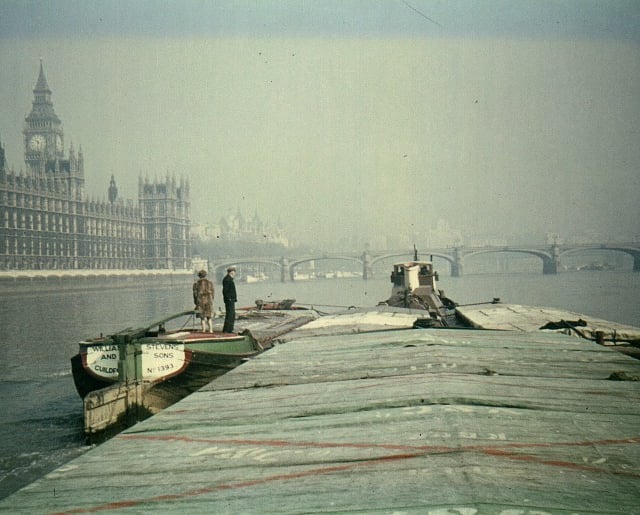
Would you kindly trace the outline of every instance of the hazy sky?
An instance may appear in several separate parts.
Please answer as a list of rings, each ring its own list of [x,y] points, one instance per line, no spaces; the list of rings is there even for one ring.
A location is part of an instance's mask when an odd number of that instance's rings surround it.
[[[409,246],[413,235],[443,219],[466,236],[594,233],[604,237],[640,237],[640,5],[638,1],[415,0],[221,1],[26,1],[0,0],[0,137],[12,167],[24,169],[23,122],[30,109],[41,56],[57,114],[63,120],[66,148],[71,142],[84,150],[87,192],[105,198],[110,175],[114,173],[122,197],[137,199],[137,177],[189,176],[191,184],[194,221],[214,223],[231,210],[279,221],[299,240],[319,243],[353,237],[357,246],[380,235],[394,235]]]

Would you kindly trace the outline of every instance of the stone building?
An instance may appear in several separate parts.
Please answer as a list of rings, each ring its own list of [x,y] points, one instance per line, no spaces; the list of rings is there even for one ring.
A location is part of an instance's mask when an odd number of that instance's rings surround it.
[[[121,200],[113,175],[108,188],[108,201],[89,200],[85,193],[84,158],[81,148],[77,153],[72,144],[65,156],[63,124],[54,111],[50,90],[41,64],[35,89],[32,110],[25,120],[24,140],[26,172],[9,171],[4,149],[0,141],[0,270],[21,269],[189,269],[191,259],[190,234],[190,197],[188,181],[167,177],[165,182],[139,180],[138,205],[131,200]]]
[[[261,219],[256,211],[253,217],[244,218],[239,209],[236,214],[229,213],[221,218],[216,228],[218,232],[216,236],[225,241],[240,241],[248,243],[267,243],[278,244],[284,247],[289,247],[289,242],[284,230],[279,223],[273,223],[265,222]]]

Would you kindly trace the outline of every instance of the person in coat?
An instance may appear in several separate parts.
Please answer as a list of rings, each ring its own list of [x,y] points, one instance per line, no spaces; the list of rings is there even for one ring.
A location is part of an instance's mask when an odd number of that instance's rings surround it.
[[[201,324],[202,332],[213,332],[212,314],[213,310],[214,292],[214,288],[213,283],[206,278],[207,273],[204,269],[198,272],[198,279],[193,285],[193,298],[195,306],[195,311],[197,311],[197,317],[201,319]]]
[[[225,308],[225,317],[223,329],[223,332],[228,333],[232,333],[234,329],[235,317],[235,304],[237,301],[237,297],[234,279],[236,273],[236,269],[234,266],[227,268],[227,274],[222,281],[223,287],[223,297]]]

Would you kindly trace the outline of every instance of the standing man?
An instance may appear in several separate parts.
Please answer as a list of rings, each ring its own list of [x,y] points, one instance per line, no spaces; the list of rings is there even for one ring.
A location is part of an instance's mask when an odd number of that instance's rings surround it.
[[[198,272],[198,279],[193,285],[193,297],[196,311],[198,311],[197,315],[201,320],[202,333],[208,331],[213,333],[212,315],[214,295],[214,287],[211,281],[206,278],[207,273],[204,269]]]
[[[223,287],[223,298],[225,306],[225,317],[223,329],[223,332],[228,333],[232,333],[234,328],[235,316],[235,304],[237,301],[237,297],[234,279],[236,272],[236,267],[232,266],[227,269],[227,274],[222,281]]]

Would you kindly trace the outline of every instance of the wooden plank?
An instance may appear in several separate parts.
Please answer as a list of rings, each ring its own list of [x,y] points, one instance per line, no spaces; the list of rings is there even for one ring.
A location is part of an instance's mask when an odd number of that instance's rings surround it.
[[[145,390],[149,387],[148,383],[139,382],[125,384],[119,384],[91,392],[83,398],[84,426],[85,435],[94,435],[110,428],[114,432],[130,425],[135,421],[146,417],[154,411],[143,401]]]
[[[123,511],[146,512],[304,513],[329,511],[471,513],[553,512],[634,513],[640,501],[640,382],[607,380],[610,369],[625,371],[629,376],[640,375],[639,362],[584,340],[555,334],[457,330],[403,330],[368,334],[301,339],[276,346],[157,415],[141,423],[0,502],[0,510],[23,512]],[[482,373],[485,367],[497,373]]]
[[[585,337],[596,340],[596,332],[601,332],[604,339],[612,343],[623,341],[640,341],[640,328],[600,319],[591,316],[559,309],[511,304],[487,304],[478,306],[460,307],[456,309],[474,328],[500,330],[515,330],[532,332],[538,330],[549,322],[574,321],[583,320],[587,326],[579,326],[572,330],[568,328],[557,330],[568,334],[574,334],[582,333]]]

